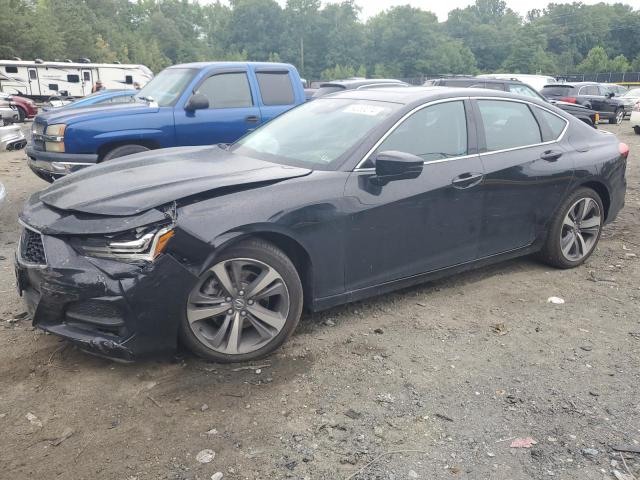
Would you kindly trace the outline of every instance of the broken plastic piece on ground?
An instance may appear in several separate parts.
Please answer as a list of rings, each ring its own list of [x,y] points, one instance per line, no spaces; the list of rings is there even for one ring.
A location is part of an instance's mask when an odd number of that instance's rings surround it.
[[[200,463],[210,463],[215,458],[215,454],[214,450],[207,449],[200,451],[196,456],[196,460]]]
[[[564,304],[565,302],[565,300],[559,297],[551,296],[553,297],[549,297],[547,301],[548,303],[557,304]]]
[[[525,437],[527,438],[518,438],[514,439],[510,445],[510,448],[530,448],[534,445],[537,444],[537,441],[530,437]]]

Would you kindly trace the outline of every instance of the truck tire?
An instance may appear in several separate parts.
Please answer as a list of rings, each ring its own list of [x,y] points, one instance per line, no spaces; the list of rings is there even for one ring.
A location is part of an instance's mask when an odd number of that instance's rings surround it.
[[[112,159],[134,154],[144,152],[150,149],[142,145],[136,144],[128,144],[126,145],[122,145],[111,150],[102,158],[102,161],[107,161]]]

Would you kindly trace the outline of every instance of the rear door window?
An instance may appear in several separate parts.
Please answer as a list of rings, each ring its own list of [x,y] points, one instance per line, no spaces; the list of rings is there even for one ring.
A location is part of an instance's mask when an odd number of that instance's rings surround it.
[[[452,101],[426,107],[416,112],[399,125],[383,142],[378,148],[378,152],[394,150],[413,154],[422,158],[425,162],[467,155],[467,129],[465,109],[462,101]]]
[[[547,141],[557,140],[564,130],[568,122],[564,119],[542,108],[534,107],[538,116],[545,125],[547,127],[544,140]]]
[[[527,104],[519,102],[500,100],[478,100],[478,106],[484,127],[487,151],[493,151],[534,145],[542,142],[542,137],[539,125]]]
[[[253,106],[253,101],[246,72],[232,72],[214,75],[208,78],[199,86],[196,93],[201,93],[207,96],[209,100],[210,108],[224,109],[225,108],[244,108]]]
[[[281,72],[257,72],[256,74],[263,103],[267,106],[278,105],[292,105],[295,101],[293,87],[287,70]]]

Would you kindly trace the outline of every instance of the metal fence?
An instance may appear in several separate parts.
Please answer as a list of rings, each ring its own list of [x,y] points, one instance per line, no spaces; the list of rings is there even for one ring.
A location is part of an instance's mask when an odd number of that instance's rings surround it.
[[[603,83],[613,83],[633,85],[640,85],[640,72],[607,72],[605,73],[581,74],[572,73],[554,74],[550,75],[560,80],[575,82],[587,81]],[[424,75],[416,77],[402,78],[401,80],[413,85],[422,85],[426,80],[447,77],[462,77],[470,75],[434,74],[432,75]]]

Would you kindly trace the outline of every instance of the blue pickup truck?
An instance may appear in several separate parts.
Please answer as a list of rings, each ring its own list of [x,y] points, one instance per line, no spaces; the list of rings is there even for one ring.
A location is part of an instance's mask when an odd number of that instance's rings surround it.
[[[259,125],[305,101],[304,89],[296,68],[287,64],[247,62],[208,62],[177,65],[163,70],[136,95],[134,103],[82,109],[53,110],[37,116],[33,122],[31,139],[26,151],[31,169],[40,177],[50,182],[73,171],[107,160],[148,150],[168,147],[231,143]]]

